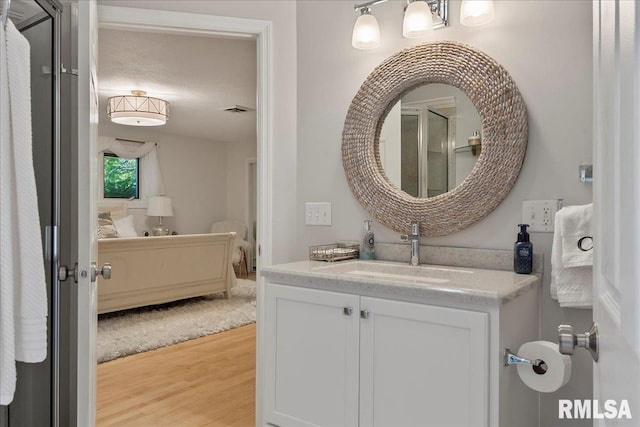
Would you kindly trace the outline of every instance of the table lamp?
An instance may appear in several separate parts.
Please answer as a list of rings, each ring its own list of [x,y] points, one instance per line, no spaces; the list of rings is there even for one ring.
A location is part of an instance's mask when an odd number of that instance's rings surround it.
[[[146,216],[155,216],[159,217],[159,223],[152,230],[152,236],[164,236],[169,235],[169,229],[163,226],[162,219],[164,217],[169,217],[173,216],[172,203],[172,198],[165,196],[150,196],[147,201],[147,207]]]

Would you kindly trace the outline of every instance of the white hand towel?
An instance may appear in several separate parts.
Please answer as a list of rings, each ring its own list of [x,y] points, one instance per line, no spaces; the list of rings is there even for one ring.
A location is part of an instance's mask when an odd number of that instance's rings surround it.
[[[0,111],[0,303],[2,307],[0,338],[2,345],[0,349],[0,404],[6,405],[12,401],[15,388],[15,360],[34,363],[43,361],[47,355],[47,295],[35,177],[33,165],[31,129],[30,48],[28,42],[15,27],[12,22],[8,20],[0,45],[3,54],[0,63],[1,74],[0,93],[2,99]]]
[[[579,206],[569,206],[558,211],[556,215],[556,221],[559,218],[562,225],[562,261],[565,268],[574,267],[593,266],[593,250],[585,251],[581,250],[578,246],[580,239],[587,236],[592,236],[592,220],[593,204]]]
[[[551,276],[551,296],[558,301],[561,307],[592,308],[592,268],[593,250],[585,252],[581,251],[577,245],[580,238],[587,235],[591,236],[591,224],[592,204],[583,206],[576,206],[566,207],[557,212],[555,219],[555,228],[552,247],[551,262],[552,267]]]

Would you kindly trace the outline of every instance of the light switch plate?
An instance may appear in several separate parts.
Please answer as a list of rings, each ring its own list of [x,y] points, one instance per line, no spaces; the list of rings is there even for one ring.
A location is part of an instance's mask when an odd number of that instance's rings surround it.
[[[331,225],[331,202],[307,202],[305,205],[305,225],[320,225],[327,226]]]
[[[523,200],[522,219],[522,223],[529,224],[528,232],[554,232],[554,225],[555,215],[557,211],[558,204],[558,200]]]

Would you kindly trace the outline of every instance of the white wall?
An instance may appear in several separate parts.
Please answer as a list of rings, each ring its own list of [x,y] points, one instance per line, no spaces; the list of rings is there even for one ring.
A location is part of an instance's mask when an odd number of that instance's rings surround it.
[[[297,79],[296,30],[296,2],[286,0],[278,1],[196,1],[186,0],[174,1],[152,0],[98,0],[99,5],[105,5],[174,11],[264,20],[272,22],[272,74],[270,78],[273,83],[273,98],[269,101],[272,107],[270,113],[273,118],[273,128],[272,135],[274,143],[272,152],[264,154],[273,158],[273,180],[271,184],[273,213],[271,228],[273,236],[272,245],[273,249],[272,258],[274,263],[285,262],[295,258],[296,227],[296,161],[297,157],[296,138],[296,101]]]
[[[234,191],[227,176],[226,164],[227,160],[227,144],[191,138],[168,136],[160,141],[159,158],[165,184],[166,193],[173,198],[174,212],[174,217],[166,220],[168,227],[180,234],[208,233],[211,225],[214,221],[225,219],[226,196],[229,191]],[[147,218],[146,223],[147,231],[155,225],[157,218]]]
[[[490,216],[463,231],[444,237],[422,239],[425,244],[500,249],[511,249],[516,238],[516,226],[521,220],[522,200],[564,198],[566,205],[583,204],[592,201],[592,187],[578,182],[578,164],[592,161],[591,2],[554,1],[552,11],[540,1],[495,1],[496,19],[483,27],[462,27],[459,23],[459,1],[449,1],[451,26],[434,32],[426,41],[453,40],[468,44],[488,54],[508,70],[521,91],[529,112],[529,144],[520,177],[507,197]],[[302,1],[297,3],[298,47],[298,189],[297,218],[303,218],[305,201],[332,201],[332,227],[312,227],[298,221],[297,259],[305,259],[308,245],[332,242],[339,239],[359,239],[362,221],[370,217],[353,197],[346,182],[341,159],[341,132],[348,107],[359,87],[376,65],[399,50],[418,42],[401,38],[403,2],[395,1],[375,6],[373,10],[380,23],[382,42],[380,48],[372,51],[362,51],[351,48],[351,32],[356,16],[351,1]],[[556,341],[556,325],[564,322],[571,323],[579,330],[588,330],[591,318],[591,310],[561,309],[549,296],[551,234],[533,233],[531,238],[535,251],[545,253],[545,271],[543,283],[541,338]],[[574,357],[574,376],[560,392],[542,395],[541,425],[578,425],[557,421],[557,398],[585,398],[591,396],[592,384],[591,361],[587,351],[578,351]],[[399,234],[374,221],[377,242],[399,242]]]
[[[227,148],[227,171],[228,189],[226,197],[226,217],[232,219],[236,219],[244,222],[247,217],[248,178],[247,160],[257,158],[257,144],[255,140],[242,144],[229,144]]]
[[[171,231],[175,231],[179,234],[192,234],[209,232],[210,226],[213,221],[225,219],[227,212],[227,193],[241,191],[241,184],[230,180],[227,174],[230,167],[228,144],[188,137],[163,133],[161,129],[131,127],[106,123],[100,123],[100,134],[120,138],[145,141],[153,141],[158,143],[158,156],[165,186],[166,195],[172,197],[174,217],[163,218],[163,222]],[[158,217],[145,217],[146,207],[136,207],[134,202],[129,208],[129,213],[134,215],[134,224],[138,232],[149,231],[158,223]]]

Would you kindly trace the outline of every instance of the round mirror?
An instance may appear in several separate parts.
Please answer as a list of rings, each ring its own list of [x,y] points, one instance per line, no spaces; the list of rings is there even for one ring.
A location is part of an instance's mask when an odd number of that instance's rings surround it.
[[[505,69],[487,55],[471,47],[455,42],[435,42],[410,47],[388,58],[369,75],[355,96],[348,110],[343,131],[342,153],[344,170],[351,190],[363,207],[380,222],[397,231],[407,233],[413,221],[419,221],[422,236],[436,236],[449,234],[465,228],[486,216],[505,198],[517,179],[526,151],[528,128],[526,107],[515,83]],[[401,190],[402,186],[394,184],[382,163],[388,154],[385,140],[380,148],[383,122],[398,101],[418,87],[432,84],[441,84],[453,86],[465,94],[477,110],[481,124],[480,128],[481,148],[468,175],[455,187],[432,197],[423,197],[417,192],[413,195]],[[456,139],[470,137],[456,134]]]
[[[394,186],[411,196],[421,198],[438,196],[451,190],[463,182],[472,170],[481,151],[481,122],[479,114],[469,98],[460,90],[450,85],[440,84],[430,84],[417,87],[404,95],[390,110],[384,121],[381,131],[378,146],[379,156],[385,175]]]

